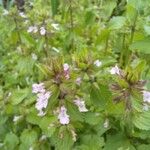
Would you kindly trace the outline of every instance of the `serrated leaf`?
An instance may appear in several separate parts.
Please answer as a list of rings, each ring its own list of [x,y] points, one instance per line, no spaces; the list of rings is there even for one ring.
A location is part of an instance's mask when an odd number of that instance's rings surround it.
[[[31,35],[25,32],[21,32],[20,37],[21,37],[21,41],[27,46],[30,47],[35,45],[35,43],[34,39],[30,36]]]
[[[64,126],[60,127],[60,128],[55,134],[55,136],[53,136],[53,143],[55,143],[55,149],[58,150],[62,149],[63,150],[71,150],[74,142],[72,138],[72,136],[70,132],[66,127],[67,126]],[[61,134],[62,137],[60,137]]]
[[[87,146],[88,148],[88,150],[101,150],[105,143],[104,144],[104,140],[103,137],[99,137],[98,135],[94,134],[86,134],[82,136],[81,139],[81,143]]]
[[[91,125],[95,125],[99,123],[100,123],[100,122],[102,119],[100,115],[100,114],[89,112],[88,112],[84,114],[85,122]]]
[[[111,94],[109,90],[107,89],[109,88],[104,85],[96,86],[94,83],[91,88],[90,95],[91,100],[95,106],[101,106],[101,108],[103,108],[104,110],[104,108],[109,100],[110,100],[111,96]]]
[[[47,137],[51,137],[55,131],[56,129],[55,125],[53,124],[56,120],[56,117],[54,116],[50,116],[46,117],[46,116],[42,118],[41,119],[39,123],[39,125],[43,132]]]
[[[109,136],[108,135],[107,139],[104,149],[105,150],[135,150],[135,149],[131,144],[130,142],[124,134],[117,134]]]
[[[71,119],[73,120],[71,121],[82,121],[80,122],[84,121],[83,116],[84,115],[80,112],[79,111],[77,107],[73,104],[69,102],[67,104],[66,102],[68,113],[69,114]]]
[[[132,50],[135,50],[142,53],[146,54],[150,54],[150,47],[149,49],[150,45],[150,37],[147,37],[143,39],[135,42],[131,44],[129,48]]]
[[[12,150],[16,149],[15,148],[19,143],[19,138],[13,133],[8,133],[5,138],[4,142],[6,146],[6,149]]]
[[[21,134],[20,141],[21,139],[21,144],[19,149],[22,149],[20,150],[25,149],[29,149],[33,144],[34,143],[37,141],[38,137],[37,132],[36,131],[32,129],[33,130],[27,129],[25,129]]]
[[[29,94],[29,90],[27,89],[19,89],[21,90],[16,90],[12,92],[12,97],[11,95],[10,101],[12,105],[17,105],[23,101],[28,95]]]
[[[146,112],[143,112],[139,114],[140,113],[136,114],[136,112],[133,119],[133,124],[138,128],[144,130],[150,130],[150,112],[148,111],[144,111]]]
[[[110,20],[109,25],[109,27],[111,30],[118,29],[122,28],[124,25],[126,20],[125,17],[123,17],[117,16],[119,17],[114,17]]]

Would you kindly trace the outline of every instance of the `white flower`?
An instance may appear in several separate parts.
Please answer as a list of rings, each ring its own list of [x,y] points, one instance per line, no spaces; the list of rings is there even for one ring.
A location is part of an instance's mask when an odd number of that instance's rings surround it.
[[[9,11],[5,9],[3,11],[3,15],[5,16],[9,14]]]
[[[85,106],[85,102],[79,99],[75,99],[77,100],[74,100],[75,106],[76,104],[80,112],[87,112],[88,110]]]
[[[30,26],[27,31],[29,33],[34,32],[32,33],[36,33],[38,30],[37,26]]]
[[[148,91],[143,91],[143,101],[146,102],[150,103],[150,92]]]
[[[111,74],[116,74],[120,75],[120,69],[116,64],[114,68],[113,66],[110,71]]]
[[[21,115],[19,116],[14,116],[13,121],[13,122],[17,122],[22,116]]]
[[[82,81],[81,77],[78,77],[76,80],[76,84],[79,85],[80,85]]]
[[[46,29],[43,27],[40,28],[40,33],[41,35],[45,35],[46,33]]]
[[[38,96],[37,100],[36,105],[35,104],[36,109],[40,111],[40,114],[42,114],[42,110],[41,112],[42,109],[47,107],[48,103],[48,99],[50,98],[51,94],[52,93],[48,91],[44,93],[38,93],[37,96]]]
[[[60,24],[56,24],[54,23],[50,25],[56,30],[60,30],[59,25]]]
[[[36,83],[32,85],[32,93],[41,93],[45,92],[45,90],[44,83],[36,84]]]
[[[69,69],[70,68],[68,64],[66,63],[63,65],[64,75],[67,80],[70,78],[70,74]]]
[[[34,28],[34,26],[30,26],[27,31],[29,33],[33,32]]]
[[[67,109],[63,106],[61,106],[58,117],[59,120],[62,125],[69,124],[70,121],[69,116],[66,112],[67,112]]]
[[[143,110],[146,111],[150,110],[149,109],[149,106],[146,104],[143,105]]]
[[[64,71],[68,71],[69,70],[69,66],[66,62],[63,66],[64,67]]]
[[[34,53],[31,54],[33,60],[37,60],[37,55]]]
[[[100,67],[102,64],[102,62],[98,60],[97,59],[94,63],[95,66]]]
[[[23,13],[25,12],[20,12],[19,15],[23,18],[27,18],[27,16]]]
[[[110,120],[106,119],[103,125],[104,125],[104,128],[108,128],[109,126],[109,121]]]

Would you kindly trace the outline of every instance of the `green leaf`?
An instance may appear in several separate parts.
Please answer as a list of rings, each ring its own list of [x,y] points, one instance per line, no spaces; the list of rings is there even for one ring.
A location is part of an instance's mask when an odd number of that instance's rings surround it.
[[[131,5],[127,4],[129,5],[127,5],[126,16],[130,24],[133,25],[136,19],[138,13],[136,8],[135,8]]]
[[[105,143],[104,142],[104,138],[102,137],[97,136],[99,135],[93,134],[86,134],[82,136],[81,139],[81,143],[87,146],[89,148],[86,150],[101,150]]]
[[[85,24],[88,25],[92,24],[94,22],[95,16],[95,15],[92,10],[90,12],[90,10],[86,12],[85,17]]]
[[[114,17],[110,20],[109,25],[109,27],[111,30],[118,29],[122,28],[124,25],[126,20],[125,17],[119,16],[118,17]]]
[[[51,0],[51,7],[53,16],[54,16],[58,13],[59,1],[60,0]]]
[[[139,145],[137,149],[138,150],[149,150],[150,146],[150,144],[145,145],[147,144],[145,144],[141,144],[143,145]]]
[[[83,116],[83,114],[79,112],[78,108],[73,104],[69,102],[66,103],[67,107],[68,113],[69,114],[72,121],[82,121],[80,122],[84,121]]]
[[[60,129],[55,133],[55,137],[54,135],[52,141],[55,145],[56,150],[61,150],[59,149],[64,150],[71,150],[74,142],[73,141],[72,136],[70,130],[69,132],[66,126],[64,126],[60,127]]]
[[[12,96],[10,97],[10,101],[12,105],[17,105],[23,101],[28,95],[29,93],[29,89],[18,89],[20,90],[15,90],[12,92]]]
[[[31,36],[31,35],[25,32],[21,32],[20,37],[21,37],[21,41],[28,47],[33,47],[35,45],[35,41]]]
[[[101,106],[102,109],[104,109],[104,108],[109,100],[110,100],[111,96],[111,94],[107,86],[103,85],[97,86],[99,85],[93,84],[91,88],[90,96],[91,100],[95,106]]]
[[[5,143],[6,149],[13,150],[14,150],[17,145],[19,144],[19,140],[17,136],[13,133],[8,133],[5,138],[4,143]]]
[[[135,113],[133,120],[133,124],[138,128],[144,130],[150,130],[150,125],[149,127],[150,123],[150,111],[146,111],[146,112],[139,113]]]
[[[132,44],[131,44],[129,48],[132,50],[137,50],[139,52],[146,54],[150,54],[150,37],[147,37],[141,40],[137,41],[136,41]]]
[[[31,113],[27,115],[26,120],[28,122],[35,125],[39,125],[39,123],[41,119],[42,118],[37,115],[37,111],[35,112],[36,111],[32,112],[29,112]]]
[[[88,112],[84,114],[85,122],[86,122],[91,125],[95,125],[101,123],[99,122],[103,120],[102,119],[101,116],[97,113]]]
[[[124,134],[115,134],[117,135],[112,135],[107,137],[107,140],[105,145],[104,150],[136,150],[131,144],[130,142]]]
[[[39,125],[43,132],[47,137],[51,137],[55,131],[56,129],[55,125],[53,124],[56,120],[56,117],[52,116],[47,116],[49,117],[45,117],[41,118],[41,122],[40,120]]]
[[[20,141],[21,139],[21,144],[19,148],[20,150],[24,149],[22,150],[27,150],[28,149],[37,141],[38,137],[37,132],[36,131],[32,129],[33,130],[27,129],[25,129],[21,134]]]

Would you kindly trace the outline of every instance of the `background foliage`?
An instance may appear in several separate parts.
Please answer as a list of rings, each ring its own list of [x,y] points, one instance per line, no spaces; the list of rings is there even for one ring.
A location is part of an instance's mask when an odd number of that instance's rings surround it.
[[[25,3],[24,8],[24,12],[20,12],[16,7],[13,1],[8,1],[7,12],[2,5],[2,1],[0,1],[0,66],[0,150],[6,150],[86,150],[149,150],[150,144],[150,116],[149,103],[144,103],[142,93],[143,90],[150,90],[150,28],[150,0],[60,0],[32,0]],[[35,107],[36,97],[32,92],[32,83],[44,82],[48,90],[53,92],[46,109],[47,114],[40,118]],[[53,112],[62,104],[66,106],[71,122],[67,125],[61,125]],[[67,80],[63,77],[60,78],[60,83],[55,84],[57,73],[62,71],[63,63],[68,63],[70,67],[70,79]],[[76,96],[84,99],[88,112],[81,113],[72,102]],[[112,75],[109,70],[117,64],[120,67],[121,75]],[[28,32],[30,26],[35,26],[39,29],[36,33],[32,32]],[[98,59],[103,64],[99,67],[93,63]],[[45,28],[47,34],[41,35],[41,27]],[[76,84],[76,79],[81,77],[81,84]],[[147,109],[144,109],[145,104]]]

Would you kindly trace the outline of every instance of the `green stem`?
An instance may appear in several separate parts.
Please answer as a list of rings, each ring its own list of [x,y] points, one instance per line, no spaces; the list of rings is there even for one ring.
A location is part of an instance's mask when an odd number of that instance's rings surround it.
[[[70,29],[70,33],[73,33],[74,32],[74,28],[73,15],[72,1],[73,0],[69,0],[70,6],[69,5],[70,18],[70,27],[71,25]],[[74,50],[74,38],[72,38],[71,45],[71,49]]]

